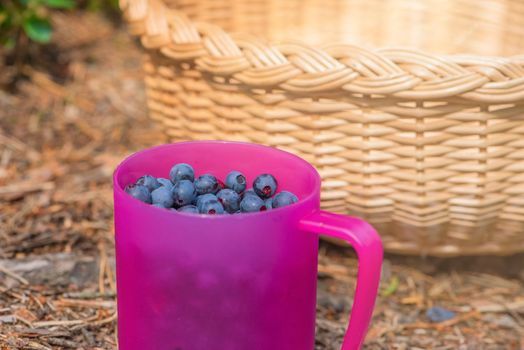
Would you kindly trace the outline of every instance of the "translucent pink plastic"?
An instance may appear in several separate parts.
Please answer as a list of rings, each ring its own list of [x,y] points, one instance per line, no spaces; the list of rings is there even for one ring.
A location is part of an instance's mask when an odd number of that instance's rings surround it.
[[[307,162],[289,153],[260,145],[214,141],[180,143],[152,148],[130,156],[115,171],[114,182],[118,302],[119,350],[314,350],[318,243],[318,233],[347,241],[358,252],[359,264],[358,279],[350,321],[342,350],[358,350],[363,342],[371,317],[378,288],[382,259],[382,245],[377,233],[370,225],[359,219],[320,211],[320,179],[316,170]],[[235,169],[245,173],[250,184],[259,173],[273,173],[279,181],[279,189],[293,191],[299,198],[299,203],[276,210],[250,214],[211,216],[178,213],[144,204],[126,194],[122,189],[143,174],[166,177],[172,165],[183,161],[193,165],[197,174],[211,173],[223,179],[228,171]]]

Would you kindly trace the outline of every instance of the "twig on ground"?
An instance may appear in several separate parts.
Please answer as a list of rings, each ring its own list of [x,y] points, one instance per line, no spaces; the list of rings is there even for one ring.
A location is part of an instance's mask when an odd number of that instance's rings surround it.
[[[0,272],[1,272],[10,277],[16,280],[25,285],[28,285],[29,283],[25,278],[21,276],[1,265],[0,266]]]

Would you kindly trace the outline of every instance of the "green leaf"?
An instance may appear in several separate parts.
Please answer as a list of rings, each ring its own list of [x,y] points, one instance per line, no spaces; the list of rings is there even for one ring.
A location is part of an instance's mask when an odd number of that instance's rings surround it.
[[[25,32],[29,38],[37,42],[42,43],[46,43],[50,41],[52,32],[52,27],[47,19],[38,17],[34,15],[26,18],[23,23],[23,27]]]
[[[73,0],[44,0],[44,4],[48,6],[48,7],[60,9],[71,9],[75,7],[75,1]]]
[[[398,277],[397,276],[393,276],[390,281],[388,285],[382,290],[381,295],[384,297],[390,296],[396,292],[399,286],[400,282]]]

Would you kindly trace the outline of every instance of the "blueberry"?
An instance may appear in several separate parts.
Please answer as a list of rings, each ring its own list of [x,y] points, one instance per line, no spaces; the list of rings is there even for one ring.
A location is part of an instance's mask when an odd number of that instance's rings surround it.
[[[239,210],[240,202],[240,196],[238,193],[231,189],[221,189],[217,194],[218,201],[222,204],[227,213],[233,213]]]
[[[173,184],[169,179],[163,178],[157,178],[158,183],[162,186],[166,187],[172,190]]]
[[[187,180],[181,180],[175,184],[172,189],[172,196],[175,206],[180,207],[188,205],[192,203],[196,196],[195,185],[191,181]]]
[[[217,197],[213,194],[205,194],[203,195],[197,196],[196,200],[194,202],[197,208],[202,201],[212,200],[216,200],[218,201]]]
[[[232,171],[226,176],[225,183],[228,188],[233,190],[238,193],[242,193],[246,188],[246,180],[245,176],[241,173],[237,171]]]
[[[174,202],[171,190],[167,187],[163,186],[160,186],[160,187],[156,189],[151,193],[152,201],[153,204],[159,204],[166,208],[172,207],[174,203]]]
[[[196,206],[192,205],[187,205],[178,209],[178,212],[196,213],[200,213],[199,212]]]
[[[269,198],[265,200],[265,205],[268,210],[269,210],[273,208],[273,198]]]
[[[184,163],[180,163],[175,165],[170,169],[169,176],[172,182],[175,183],[181,180],[188,180],[192,182],[194,181],[195,175],[193,168],[188,164]]]
[[[199,213],[204,214],[209,214],[213,215],[218,214],[223,214],[224,212],[224,208],[220,202],[218,201],[217,197],[213,195],[213,197],[209,196],[200,199],[197,206]]]
[[[452,319],[456,316],[455,312],[449,310],[438,306],[436,306],[427,310],[426,315],[427,318],[432,322],[433,322],[437,323],[446,321]]]
[[[144,186],[151,192],[160,187],[160,183],[158,182],[156,178],[150,175],[145,175],[141,177],[136,181],[136,185],[140,185]]]
[[[125,187],[125,192],[129,194],[133,197],[145,203],[151,204],[152,200],[151,195],[149,191],[146,186],[141,185],[131,184]]]
[[[199,198],[202,196],[197,196],[199,195],[195,196],[194,200],[192,201],[191,205],[193,205],[197,206],[198,197]]]
[[[266,199],[274,195],[277,189],[277,181],[272,175],[268,174],[262,174],[257,177],[253,183],[253,188],[257,195],[262,198]]]
[[[252,195],[248,195],[243,198],[240,204],[240,208],[241,212],[255,212],[267,210],[265,206],[264,201],[257,196]]]
[[[165,209],[167,208],[160,203],[153,203],[152,205],[156,207]]]
[[[298,198],[292,193],[287,191],[283,191],[279,193],[273,198],[272,204],[272,208],[278,208],[286,206],[297,202]]]
[[[219,187],[217,179],[212,175],[208,174],[206,174],[199,176],[194,182],[197,193],[199,195],[210,193],[214,193],[213,194],[217,192]]]
[[[251,195],[258,197],[258,196],[252,188],[249,189],[243,193],[242,198],[244,198]]]

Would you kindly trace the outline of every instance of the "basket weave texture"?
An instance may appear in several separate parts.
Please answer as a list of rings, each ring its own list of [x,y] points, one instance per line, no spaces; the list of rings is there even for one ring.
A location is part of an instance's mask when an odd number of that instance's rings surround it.
[[[148,54],[145,68],[149,110],[152,118],[162,123],[173,141],[192,139],[222,139],[247,141],[275,146],[295,153],[314,164],[323,178],[322,207],[328,210],[358,215],[368,220],[381,232],[386,249],[393,252],[444,256],[478,254],[508,254],[524,251],[524,54],[524,3],[520,1],[428,1],[262,0],[200,1],[122,0],[121,4],[131,32],[139,37]],[[441,54],[436,56],[405,48],[368,49],[364,46],[381,45],[406,45]],[[504,57],[488,56],[490,52]],[[458,52],[475,52],[467,55]]]

